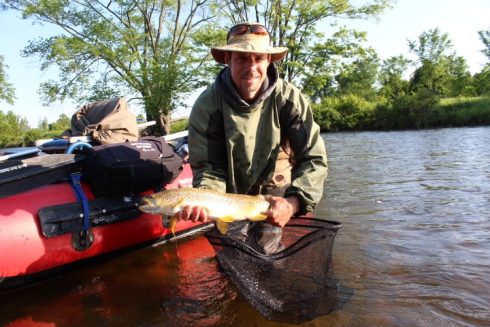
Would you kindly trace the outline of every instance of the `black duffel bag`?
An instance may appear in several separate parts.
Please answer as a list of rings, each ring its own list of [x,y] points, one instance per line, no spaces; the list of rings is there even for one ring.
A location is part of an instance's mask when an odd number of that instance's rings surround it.
[[[181,171],[183,160],[163,138],[151,137],[146,137],[137,141],[102,145],[83,149],[84,159],[82,165],[82,176],[89,184],[95,196],[110,196],[136,194],[150,189],[159,190],[176,178]]]

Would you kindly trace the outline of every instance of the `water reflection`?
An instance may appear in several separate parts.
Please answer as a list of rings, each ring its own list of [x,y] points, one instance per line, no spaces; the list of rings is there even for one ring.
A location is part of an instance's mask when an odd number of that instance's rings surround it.
[[[341,309],[307,323],[303,326],[486,326],[490,325],[490,175],[490,127],[419,131],[325,134],[330,162],[329,175],[324,198],[316,210],[317,216],[341,222],[343,226],[336,237],[333,255],[336,279],[355,292]],[[0,294],[0,325],[13,326],[238,326],[285,326],[265,319],[237,293],[236,289],[220,270],[210,246],[202,236],[194,239],[139,251],[67,274],[38,286],[8,294]]]
[[[223,275],[218,271],[213,249],[204,237],[199,237],[187,241],[169,244],[157,248],[138,251],[83,270],[66,274],[62,277],[24,290],[2,294],[0,314],[0,326],[73,326],[122,325],[134,326],[152,324],[170,326],[189,326],[194,325],[205,326],[226,325],[228,319],[222,312],[236,297],[236,293]]]

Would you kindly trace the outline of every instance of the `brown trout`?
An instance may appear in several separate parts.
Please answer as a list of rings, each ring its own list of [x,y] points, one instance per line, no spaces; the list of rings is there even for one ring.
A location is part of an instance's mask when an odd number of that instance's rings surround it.
[[[170,229],[175,236],[175,227],[178,219],[176,215],[184,206],[199,206],[206,209],[209,218],[214,220],[219,231],[224,235],[228,230],[228,224],[232,222],[242,220],[261,221],[268,217],[262,213],[269,209],[270,203],[262,196],[255,196],[239,194],[223,193],[207,189],[191,188],[179,188],[162,191],[148,196],[143,197],[143,204],[139,206],[140,210],[147,213],[158,214],[165,216],[170,216]]]

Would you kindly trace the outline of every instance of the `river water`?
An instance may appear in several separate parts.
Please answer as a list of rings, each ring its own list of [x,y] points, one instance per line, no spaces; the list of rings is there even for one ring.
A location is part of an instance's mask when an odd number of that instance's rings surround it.
[[[301,325],[306,326],[490,326],[490,127],[414,131],[341,133],[324,135],[329,156],[329,177],[325,187],[325,195],[315,212],[315,216],[343,223],[334,243],[333,259],[335,275],[342,286],[353,291],[340,309]],[[11,326],[283,326],[288,325],[266,320],[241,296],[219,267],[211,247],[204,237],[200,236],[156,247],[143,249],[74,271],[36,286],[0,296],[0,325]]]

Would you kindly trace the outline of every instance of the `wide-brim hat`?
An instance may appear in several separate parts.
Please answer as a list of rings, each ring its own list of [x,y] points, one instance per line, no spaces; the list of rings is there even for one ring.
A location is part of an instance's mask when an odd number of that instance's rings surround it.
[[[276,62],[282,60],[286,55],[289,49],[285,47],[275,47],[271,46],[270,37],[267,35],[249,33],[247,34],[230,36],[225,46],[215,47],[211,47],[211,53],[214,59],[219,63],[226,64],[225,59],[225,53],[231,51],[238,52],[271,54],[271,61]]]

